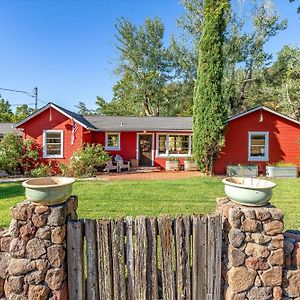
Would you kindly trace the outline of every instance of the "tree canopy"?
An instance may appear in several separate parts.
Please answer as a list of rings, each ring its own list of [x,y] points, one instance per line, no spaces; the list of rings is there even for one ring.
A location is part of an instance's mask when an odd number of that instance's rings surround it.
[[[164,26],[161,20],[157,18],[148,19],[140,26],[133,24],[129,19],[118,19],[116,26],[116,47],[118,55],[118,63],[115,71],[119,78],[113,88],[113,96],[111,101],[106,101],[101,97],[96,98],[97,113],[112,115],[132,115],[191,116],[193,109],[193,95],[199,58],[199,44],[203,31],[204,9],[204,0],[180,0],[185,9],[184,15],[178,18],[178,23],[180,34],[173,35],[167,47],[163,42]],[[224,55],[224,71],[222,79],[222,86],[223,96],[227,104],[229,114],[234,114],[259,104],[266,104],[292,116],[291,106],[285,108],[281,105],[277,105],[273,96],[271,101],[269,83],[266,74],[277,59],[265,50],[266,43],[287,27],[287,20],[282,20],[268,0],[256,0],[246,5],[243,1],[239,2],[241,6],[239,13],[232,7],[227,14],[227,23],[224,35],[223,51]]]
[[[34,109],[29,107],[27,104],[25,104],[17,106],[15,112],[12,111],[11,105],[8,101],[2,98],[0,100],[0,123],[15,123],[20,121],[25,118],[29,115],[34,112]]]

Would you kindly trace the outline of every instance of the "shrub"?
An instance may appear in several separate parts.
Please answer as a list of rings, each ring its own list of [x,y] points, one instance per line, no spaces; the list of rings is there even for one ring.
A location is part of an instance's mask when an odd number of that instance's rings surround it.
[[[179,161],[179,158],[175,157],[169,157],[168,156],[167,161]]]
[[[296,164],[282,161],[278,161],[280,162],[273,163],[269,163],[267,164],[268,166],[281,167],[296,166]]]
[[[71,176],[71,171],[68,165],[64,163],[60,163],[59,165],[60,173],[63,176],[67,176],[65,177]]]
[[[51,169],[51,165],[49,164],[42,164],[40,165],[34,169],[33,168],[30,172],[31,176],[36,177],[44,177],[51,176],[52,174]]]
[[[22,149],[22,156],[20,160],[23,171],[26,174],[31,174],[31,171],[37,168],[45,163],[42,157],[42,148],[37,142],[28,139],[23,142]]]
[[[184,161],[195,161],[195,158],[191,157],[186,157],[185,156]]]
[[[20,137],[19,137],[14,133],[8,133],[7,135],[6,133],[0,143],[0,168],[10,174],[15,174],[20,166],[20,160],[22,153],[22,141]]]
[[[98,144],[86,144],[81,148],[75,152],[71,160],[71,166],[75,177],[88,177],[95,176],[97,172],[96,167],[100,167],[105,165],[107,161],[111,159],[108,153],[104,149],[102,145]]]

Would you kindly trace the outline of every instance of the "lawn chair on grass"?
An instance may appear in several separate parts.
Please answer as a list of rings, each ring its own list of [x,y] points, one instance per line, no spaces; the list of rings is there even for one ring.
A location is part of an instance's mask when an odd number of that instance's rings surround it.
[[[109,172],[115,170],[118,172],[119,172],[119,168],[117,163],[115,163],[111,160],[107,162],[106,167],[106,171]]]
[[[127,169],[129,172],[130,168],[130,161],[123,160],[123,159],[120,155],[116,155],[115,158],[115,162],[117,162],[118,168],[119,173],[121,171],[123,170],[121,169]]]

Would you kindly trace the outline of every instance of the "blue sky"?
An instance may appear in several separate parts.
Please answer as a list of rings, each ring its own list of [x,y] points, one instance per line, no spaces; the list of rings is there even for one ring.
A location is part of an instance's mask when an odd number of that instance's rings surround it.
[[[168,42],[172,32],[176,31],[176,18],[183,14],[183,8],[179,0],[109,0],[87,1],[72,0],[32,1],[0,0],[0,87],[22,90],[31,92],[36,85],[39,89],[39,98],[44,102],[52,101],[74,111],[74,105],[80,101],[85,102],[89,108],[94,108],[96,96],[103,96],[106,100],[110,100],[112,96],[112,87],[116,80],[113,70],[117,60],[117,54],[115,48],[115,20],[121,16],[130,18],[133,23],[142,24],[146,17],[160,17],[166,26],[165,41]],[[291,4],[286,0],[273,0],[274,4],[282,18],[288,18],[289,28],[272,39],[266,46],[266,50],[272,53],[278,52],[284,44],[300,46],[300,19],[296,12],[296,8],[299,2]],[[1,96],[10,101],[13,105],[33,102],[31,98],[20,94],[5,92],[0,90]],[[40,101],[39,108],[44,104]]]

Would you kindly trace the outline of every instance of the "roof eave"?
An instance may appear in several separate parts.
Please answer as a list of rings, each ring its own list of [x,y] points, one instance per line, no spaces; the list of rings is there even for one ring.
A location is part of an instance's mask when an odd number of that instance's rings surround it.
[[[41,113],[50,107],[54,108],[62,114],[75,121],[82,126],[88,130],[92,130],[92,128],[88,127],[84,124],[62,110],[54,104],[50,102],[50,103],[47,104],[40,109],[30,115],[23,120],[15,124],[14,127],[17,128],[19,127],[28,121]]]
[[[259,106],[258,106],[243,112],[235,115],[229,118],[228,118],[227,122],[229,122],[244,116],[259,110],[262,109],[269,112],[281,117],[297,124],[300,125],[300,121],[297,120],[282,114],[275,111],[265,106],[261,105]]]

